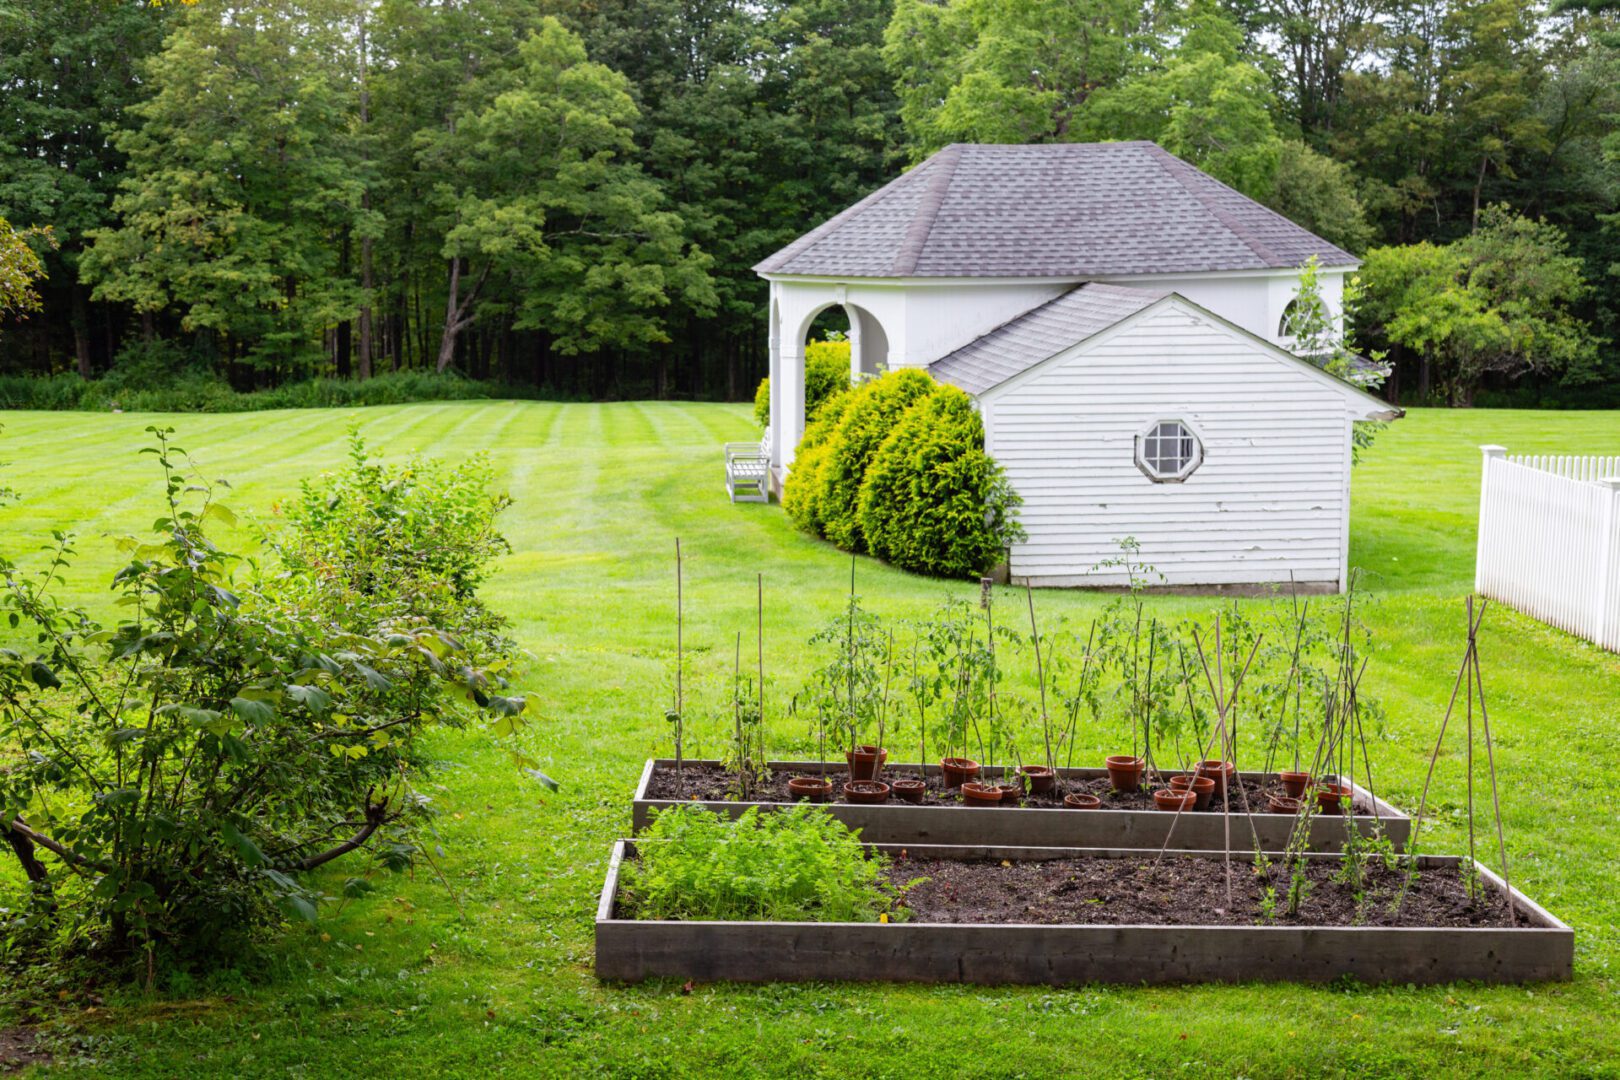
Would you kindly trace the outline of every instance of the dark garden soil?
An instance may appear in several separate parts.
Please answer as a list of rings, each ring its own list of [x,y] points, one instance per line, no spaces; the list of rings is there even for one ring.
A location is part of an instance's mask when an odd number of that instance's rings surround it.
[[[665,800],[792,802],[787,783],[795,776],[816,776],[820,773],[772,769],[770,775],[757,781],[754,790],[746,801],[740,797],[735,774],[718,766],[686,764],[682,771],[681,783],[677,786],[674,766],[656,766],[649,780],[647,798]],[[1007,801],[979,812],[990,812],[1011,807],[1061,808],[1065,793],[1088,793],[1100,797],[1103,809],[1128,810],[1155,810],[1152,788],[1162,788],[1175,773],[1167,770],[1163,775],[1164,784],[1145,781],[1139,793],[1114,792],[1106,776],[1089,779],[1060,780],[1052,791],[1026,795],[1016,802]],[[1270,794],[1284,794],[1277,782],[1262,783],[1246,779],[1229,795],[1232,811],[1266,812]],[[896,779],[924,779],[928,786],[922,805],[938,807],[963,807],[956,789],[946,789],[938,775],[919,777],[916,773],[886,769],[881,778],[888,783]],[[843,802],[842,785],[850,779],[847,768],[841,767],[825,774],[834,786],[834,801]],[[1222,802],[1213,798],[1204,813],[1221,813]],[[907,805],[892,796],[885,805]],[[1357,806],[1356,815],[1369,815],[1365,808]]]
[[[0,1071],[7,1072],[17,1071],[28,1066],[50,1062],[50,1055],[40,1048],[35,1033],[25,1028],[0,1029]]]
[[[1371,859],[1361,891],[1343,880],[1340,860],[1308,860],[1305,867],[1310,886],[1297,916],[1286,913],[1290,873],[1280,861],[1273,861],[1264,877],[1257,874],[1252,857],[1234,856],[1230,866],[1232,899],[1228,902],[1226,865],[1220,860],[1169,856],[1157,861],[1097,858],[1018,862],[960,861],[894,858],[886,874],[897,887],[924,878],[904,891],[902,903],[912,923],[1136,925],[1248,925],[1414,927],[1506,927],[1508,913],[1499,893],[1487,888],[1479,905],[1472,902],[1456,868],[1428,868],[1413,878],[1397,915],[1391,909],[1405,879],[1404,869],[1389,870],[1379,860]],[[1264,902],[1266,886],[1275,890],[1274,917],[1266,919]],[[1527,927],[1531,922],[1520,913],[1516,924]]]

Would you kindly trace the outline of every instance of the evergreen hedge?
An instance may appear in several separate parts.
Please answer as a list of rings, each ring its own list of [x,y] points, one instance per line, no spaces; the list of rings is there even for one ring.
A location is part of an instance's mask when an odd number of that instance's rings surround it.
[[[994,568],[1009,545],[1024,538],[1016,516],[1021,501],[998,465],[985,453],[982,421],[969,396],[958,389],[940,385],[919,369],[908,369],[889,374],[832,397],[805,430],[783,493],[783,507],[798,526],[852,551],[865,550],[906,570],[940,576],[974,578]]]
[[[921,369],[909,368],[887,373],[857,386],[830,441],[819,475],[819,511],[825,536],[843,549],[857,552],[866,550],[858,515],[859,492],[871,458],[911,405],[934,390],[937,383]]]
[[[939,576],[972,577],[986,573],[999,562],[1008,545],[1024,537],[1015,515],[1022,499],[1013,491],[1001,469],[983,450],[984,433],[981,419],[969,396],[955,387],[940,386],[909,409],[873,456],[859,493],[859,520],[869,552],[903,569]]]
[[[813,420],[824,403],[836,393],[849,389],[851,385],[851,343],[846,339],[810,341],[805,347],[805,412],[807,423]],[[769,424],[770,382],[768,376],[758,385],[754,402],[754,420],[762,429]]]
[[[830,450],[830,443],[854,395],[847,389],[836,393],[823,402],[814,420],[809,422],[797,450],[781,499],[784,510],[798,526],[818,536],[825,533],[820,496],[823,489],[821,474]]]

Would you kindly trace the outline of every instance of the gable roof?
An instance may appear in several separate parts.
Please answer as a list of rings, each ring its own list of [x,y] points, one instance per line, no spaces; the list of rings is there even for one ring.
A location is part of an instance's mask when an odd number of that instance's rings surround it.
[[[934,377],[976,396],[1054,355],[1114,325],[1171,294],[1164,291],[1153,291],[1091,282],[1075,288],[1019,316],[934,362],[928,369]]]
[[[1173,300],[1320,380],[1325,380],[1364,409],[1366,418],[1394,419],[1405,413],[1359,387],[1229,321],[1175,292],[1132,288],[1102,283],[1085,283],[1021,315],[934,362],[927,370],[936,378],[978,398],[1065,351],[1168,300]]]
[[[953,144],[753,267],[761,274],[882,278],[933,277],[1066,277],[1297,268],[1314,255],[1325,266],[1356,266],[1357,258],[1177,158],[1151,142],[1015,145]]]

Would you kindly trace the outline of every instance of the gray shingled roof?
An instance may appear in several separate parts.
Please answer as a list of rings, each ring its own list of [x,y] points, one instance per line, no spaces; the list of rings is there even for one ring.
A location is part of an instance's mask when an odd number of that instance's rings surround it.
[[[1148,142],[1022,145],[952,145],[759,263],[754,270],[767,274],[856,277],[1080,277],[1300,267],[1314,254],[1324,266],[1355,265],[1355,257]]]
[[[1137,313],[1171,293],[1098,283],[1083,284],[987,333],[933,363],[928,370],[939,381],[954,385],[975,396]]]

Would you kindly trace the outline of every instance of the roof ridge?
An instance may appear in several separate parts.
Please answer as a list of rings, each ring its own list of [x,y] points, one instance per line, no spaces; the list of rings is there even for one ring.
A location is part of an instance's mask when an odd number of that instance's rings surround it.
[[[963,144],[953,143],[937,152],[930,160],[940,162],[928,179],[916,211],[907,229],[906,235],[896,252],[891,272],[899,276],[908,276],[912,274],[926,245],[936,217],[949,191],[956,169],[963,152]]]
[[[1206,196],[1205,192],[1195,187],[1180,170],[1184,167],[1220,184],[1221,182],[1172,154],[1156,143],[1148,143],[1149,152],[1158,162],[1167,175],[1209,211],[1220,223],[1268,266],[1275,268],[1285,267],[1289,264],[1261,241],[1250,234],[1236,217]]]

